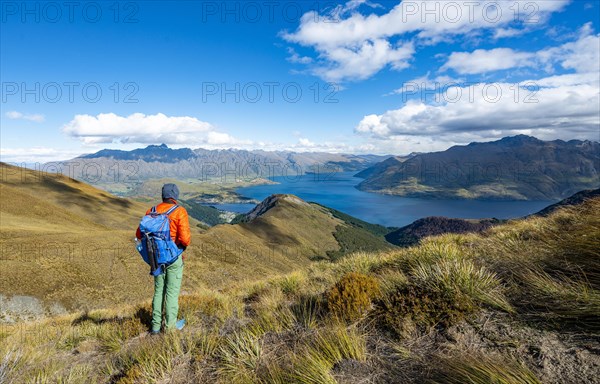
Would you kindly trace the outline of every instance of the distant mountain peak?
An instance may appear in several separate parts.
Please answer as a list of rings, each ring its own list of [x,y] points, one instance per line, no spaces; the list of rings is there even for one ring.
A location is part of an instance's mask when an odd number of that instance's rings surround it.
[[[187,160],[196,157],[196,155],[190,148],[173,149],[164,144],[157,145],[148,145],[148,147],[136,149],[129,151],[106,149],[101,150],[95,153],[81,156],[83,158],[111,158],[117,160],[134,160],[132,161],[142,160],[148,162],[154,162],[175,163],[183,160]]]
[[[470,147],[481,145],[512,145],[533,144],[537,144],[545,142],[534,137],[523,134],[518,134],[520,135],[508,136],[504,137],[498,140],[483,142],[472,142],[465,146]],[[465,147],[461,145],[458,145],[454,147]]]
[[[543,141],[531,136],[530,136],[523,134],[512,136],[508,136],[503,138],[498,142],[513,143],[540,143]]]
[[[165,144],[163,143],[159,145],[153,144],[151,144],[147,146],[144,148],[137,149],[137,150],[152,149],[172,149]]]

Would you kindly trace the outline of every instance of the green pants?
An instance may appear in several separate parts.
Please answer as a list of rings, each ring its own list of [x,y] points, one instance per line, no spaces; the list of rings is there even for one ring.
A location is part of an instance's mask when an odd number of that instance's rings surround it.
[[[165,273],[155,277],[155,288],[152,306],[152,331],[160,331],[162,320],[163,305],[165,310],[165,328],[170,329],[174,327],[177,320],[179,306],[178,301],[181,286],[183,271],[183,261],[181,256],[177,261],[167,267]]]

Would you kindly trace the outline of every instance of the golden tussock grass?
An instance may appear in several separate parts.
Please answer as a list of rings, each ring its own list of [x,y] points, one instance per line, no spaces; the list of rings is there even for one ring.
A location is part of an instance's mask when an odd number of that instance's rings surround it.
[[[223,383],[336,383],[339,372],[351,365],[353,374],[366,378],[374,372],[390,381],[399,380],[404,373],[395,371],[395,363],[411,368],[415,380],[450,383],[540,383],[546,368],[536,365],[525,347],[533,343],[531,334],[550,334],[558,338],[573,332],[594,344],[599,316],[600,198],[577,207],[565,208],[546,218],[532,218],[499,226],[483,235],[447,235],[430,238],[413,248],[375,253],[355,253],[334,263],[319,261],[295,272],[287,272],[253,282],[232,282],[227,290],[196,289],[188,291],[180,300],[181,315],[189,322],[183,331],[152,337],[146,335],[149,304],[123,306],[14,325],[3,325],[0,330],[0,382],[79,382],[146,383],[199,381]],[[468,343],[452,348],[458,341],[449,336],[476,324],[477,317],[485,311],[513,337],[514,350],[496,343]],[[357,315],[349,322],[338,321],[353,310]],[[557,372],[558,381],[566,379]]]

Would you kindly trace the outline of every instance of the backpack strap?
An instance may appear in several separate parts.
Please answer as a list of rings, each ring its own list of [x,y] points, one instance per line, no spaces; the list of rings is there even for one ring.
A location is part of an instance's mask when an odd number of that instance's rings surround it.
[[[178,208],[179,208],[179,205],[174,205],[174,206],[169,209],[169,210],[164,213],[164,214],[168,216],[174,211]]]

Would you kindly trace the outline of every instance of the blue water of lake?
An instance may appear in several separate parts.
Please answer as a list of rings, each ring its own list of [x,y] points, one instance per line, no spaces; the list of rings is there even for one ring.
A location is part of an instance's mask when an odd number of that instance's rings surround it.
[[[280,193],[293,194],[309,202],[315,202],[335,209],[369,222],[383,225],[400,227],[409,224],[418,219],[429,216],[443,216],[457,218],[489,218],[494,217],[500,219],[521,217],[536,212],[553,203],[552,201],[492,201],[470,200],[437,200],[401,197],[365,192],[359,190],[354,187],[363,180],[352,176],[356,172],[341,172],[325,176],[309,174],[295,177],[276,177],[272,179],[279,184],[253,186],[240,188],[236,190],[239,194],[258,200],[262,200],[272,194]],[[222,204],[214,206],[220,209],[242,213],[247,212],[253,208],[255,204]]]

